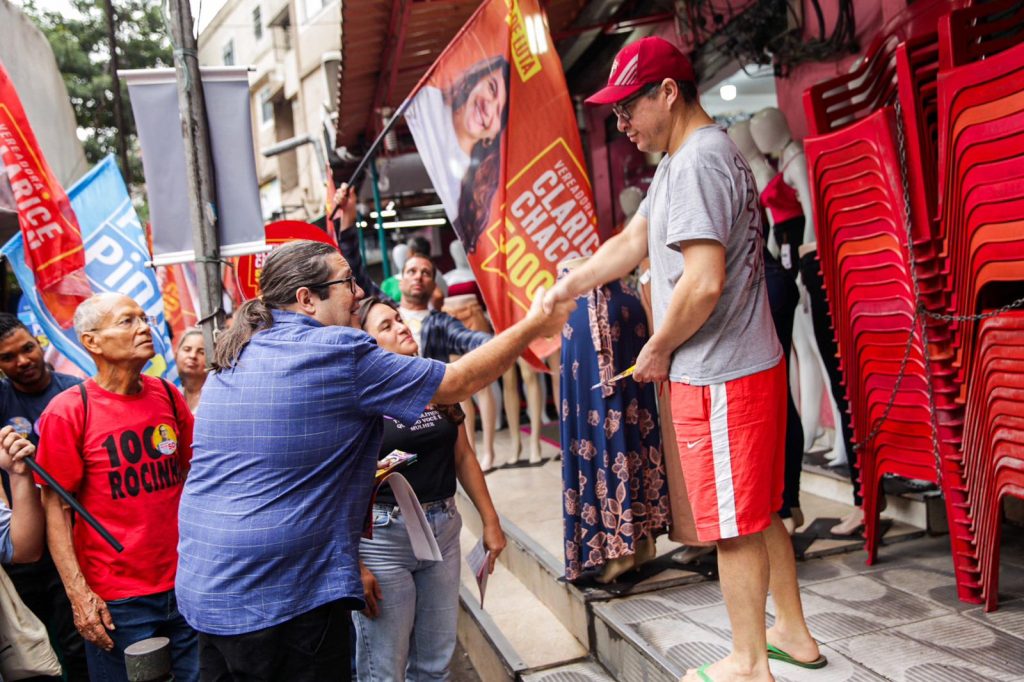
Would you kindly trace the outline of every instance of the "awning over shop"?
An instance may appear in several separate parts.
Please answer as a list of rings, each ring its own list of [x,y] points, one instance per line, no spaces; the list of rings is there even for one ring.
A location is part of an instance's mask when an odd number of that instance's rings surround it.
[[[341,62],[339,67],[337,146],[347,148],[356,155],[381,127],[383,108],[397,108],[480,4],[480,0],[361,0],[357,1],[342,2]],[[557,33],[572,24],[588,0],[551,0],[544,4],[551,31]]]

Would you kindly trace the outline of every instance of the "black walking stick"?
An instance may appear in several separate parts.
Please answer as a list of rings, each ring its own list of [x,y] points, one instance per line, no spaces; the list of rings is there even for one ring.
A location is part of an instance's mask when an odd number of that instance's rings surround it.
[[[122,552],[124,548],[98,520],[82,506],[80,502],[60,484],[31,457],[28,457],[24,460],[31,470],[39,475],[61,498],[67,504],[90,525],[118,552]]]

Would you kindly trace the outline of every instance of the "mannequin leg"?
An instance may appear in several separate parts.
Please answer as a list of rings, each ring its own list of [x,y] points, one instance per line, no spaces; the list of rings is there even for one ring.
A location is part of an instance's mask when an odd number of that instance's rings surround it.
[[[555,405],[558,421],[561,417],[560,371],[561,373],[560,352],[556,351],[546,359],[546,363],[551,371],[549,376],[552,386],[552,394]]]
[[[530,422],[529,463],[534,464],[542,461],[540,438],[542,425],[543,397],[542,387],[537,372],[521,359],[517,361],[522,376],[527,400],[527,410]]]
[[[494,459],[494,445],[497,410],[496,401],[490,385],[475,394],[475,398],[479,404],[483,436],[482,454],[480,458],[481,469],[486,472],[493,467]]]
[[[803,428],[791,391],[787,388],[784,398],[786,402],[784,489],[782,506],[777,512],[790,532],[803,523],[799,494],[804,451]],[[794,316],[799,304],[799,294],[797,286],[781,266],[773,263],[771,268],[766,264],[766,283],[773,322],[785,357],[789,356],[794,340]],[[805,374],[801,365],[800,377]],[[776,396],[781,400],[784,396]]]
[[[818,353],[814,343],[813,329],[809,311],[806,290],[801,286],[800,301],[796,308],[793,329],[793,351],[796,357],[799,374],[799,408],[803,430],[805,448],[809,446],[817,437],[820,426],[820,414],[823,386],[823,379],[820,373]]]
[[[828,458],[830,466],[842,466],[847,464],[847,453],[846,446],[841,427],[840,428],[842,416],[834,396],[830,390],[827,394],[835,426],[833,432],[831,454]],[[819,358],[821,361],[820,370],[823,377],[827,377],[828,373],[819,349]]]
[[[514,463],[518,461],[522,449],[520,425],[520,412],[521,406],[520,402],[517,370],[514,363],[503,375],[503,403],[508,427],[511,438],[511,451],[507,463]]]

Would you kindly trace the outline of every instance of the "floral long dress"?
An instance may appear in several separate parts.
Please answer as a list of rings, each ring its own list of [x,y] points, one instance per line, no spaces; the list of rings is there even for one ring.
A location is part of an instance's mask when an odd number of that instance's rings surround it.
[[[585,571],[598,570],[609,560],[633,554],[636,540],[666,532],[669,521],[669,504],[654,384],[640,384],[629,378],[594,389],[590,388],[633,365],[648,337],[646,316],[636,289],[627,279],[610,283],[577,299],[577,307],[563,329],[561,376],[562,397],[561,416],[565,574],[566,580],[577,580]]]

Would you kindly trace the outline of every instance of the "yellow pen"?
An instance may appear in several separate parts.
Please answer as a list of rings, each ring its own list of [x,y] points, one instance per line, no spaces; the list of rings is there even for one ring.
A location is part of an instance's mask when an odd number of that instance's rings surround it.
[[[611,378],[606,382],[600,382],[592,386],[592,391],[604,385],[610,385],[624,378],[626,378],[632,375],[635,369],[635,364]]]

